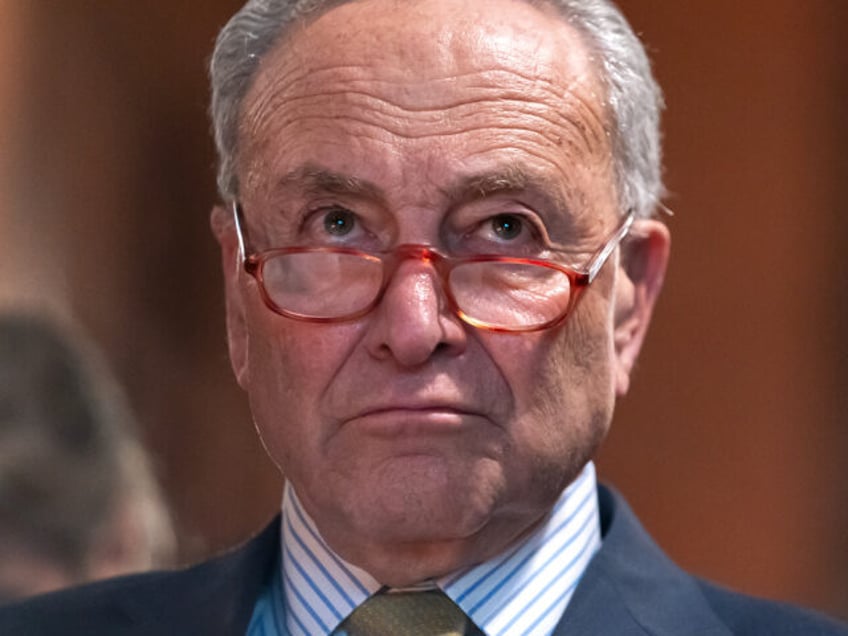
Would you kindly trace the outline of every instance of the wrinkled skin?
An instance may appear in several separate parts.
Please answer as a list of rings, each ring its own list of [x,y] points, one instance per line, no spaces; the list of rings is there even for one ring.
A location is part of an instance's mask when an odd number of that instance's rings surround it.
[[[381,303],[368,316],[346,323],[320,324],[296,321],[273,314],[261,301],[255,281],[240,269],[232,223],[224,207],[213,211],[213,226],[221,243],[227,290],[230,351],[236,377],[247,393],[262,441],[332,548],[386,584],[400,585],[439,575],[495,555],[539,523],[563,489],[585,465],[609,429],[616,394],[624,394],[660,284],[669,240],[662,224],[640,220],[631,247],[633,267],[614,254],[562,327],[529,334],[493,333],[472,328],[450,312],[431,264],[407,260],[396,272]],[[291,33],[264,59],[243,107],[240,131],[240,196],[254,249],[339,242],[369,249],[421,242],[447,251],[478,248],[498,241],[489,219],[500,214],[518,214],[535,233],[519,235],[522,249],[533,250],[540,243],[566,245],[590,257],[620,221],[603,93],[580,35],[549,12],[512,0],[477,3],[454,0],[425,0],[413,3],[365,0],[339,6]],[[351,212],[341,236],[327,232],[327,209]]]

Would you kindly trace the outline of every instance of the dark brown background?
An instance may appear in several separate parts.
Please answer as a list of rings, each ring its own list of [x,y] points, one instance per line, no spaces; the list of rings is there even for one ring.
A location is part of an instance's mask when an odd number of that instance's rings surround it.
[[[601,476],[624,492],[660,543],[685,567],[746,591],[803,602],[848,617],[848,391],[848,270],[843,246],[848,238],[848,67],[848,49],[843,41],[848,5],[840,0],[763,0],[674,3],[663,0],[626,0],[622,6],[649,44],[668,103],[665,130],[674,247],[670,274],[630,396],[621,403],[611,437],[599,458]],[[207,133],[204,64],[216,32],[238,1],[179,2],[0,1],[0,295],[69,306],[105,349],[141,417],[180,525],[183,560],[195,559],[247,535],[278,507],[279,482],[253,433],[245,402],[230,375],[225,349],[221,286],[215,245],[207,228],[207,212],[215,200],[212,146]]]

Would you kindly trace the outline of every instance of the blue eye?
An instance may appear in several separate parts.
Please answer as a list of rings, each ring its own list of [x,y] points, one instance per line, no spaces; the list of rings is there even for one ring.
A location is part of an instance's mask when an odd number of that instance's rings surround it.
[[[355,228],[355,216],[351,211],[340,208],[334,208],[325,215],[323,220],[324,228],[328,234],[335,236],[344,236],[350,233]]]
[[[522,219],[518,215],[502,214],[491,219],[491,223],[492,229],[496,236],[504,240],[511,240],[516,238],[521,235],[523,227]]]

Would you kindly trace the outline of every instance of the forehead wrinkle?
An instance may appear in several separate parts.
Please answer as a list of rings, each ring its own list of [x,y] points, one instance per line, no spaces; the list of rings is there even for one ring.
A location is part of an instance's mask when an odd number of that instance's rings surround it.
[[[402,97],[405,91],[410,97],[410,103],[398,104],[409,110],[419,107],[425,109],[438,105],[450,106],[450,102],[445,104],[439,96],[430,105],[425,101],[429,96],[444,95],[446,87],[456,92],[464,90],[494,91],[508,98],[526,98],[535,92],[546,94],[556,101],[562,98],[564,94],[584,87],[594,93],[593,84],[599,84],[588,71],[570,78],[567,83],[561,83],[558,79],[535,74],[538,68],[532,73],[511,67],[496,66],[475,69],[465,72],[454,70],[426,77],[421,73],[410,74],[410,68],[381,67],[338,64],[312,65],[309,60],[303,60],[303,68],[285,74],[273,73],[274,80],[278,85],[270,94],[285,93],[296,86],[303,96],[325,92],[378,94],[392,91],[396,97]],[[284,57],[276,67],[289,65],[289,61]],[[335,87],[333,91],[328,91],[327,87]]]
[[[339,93],[327,92],[297,98],[289,101],[290,112],[285,116],[271,119],[254,134],[250,146],[257,148],[273,143],[275,139],[284,139],[308,123],[320,127],[324,125],[353,124],[374,130],[378,138],[388,134],[400,139],[412,140],[425,138],[454,137],[482,127],[489,131],[519,132],[534,137],[540,137],[563,150],[570,150],[578,155],[591,155],[608,147],[604,130],[594,125],[573,107],[558,111],[544,104],[523,100],[511,100],[496,95],[490,98],[470,97],[447,106],[430,109],[422,107],[412,110],[401,107],[394,103],[367,93],[344,93],[343,101],[338,99]],[[492,112],[500,115],[498,119],[491,119]],[[297,108],[298,103],[305,104],[305,108]]]
[[[329,99],[345,96],[354,104],[372,101],[384,103],[396,109],[411,113],[451,110],[478,103],[524,105],[547,109],[555,112],[578,111],[589,119],[595,132],[604,131],[606,120],[604,105],[590,73],[571,78],[566,85],[554,79],[524,74],[514,69],[489,69],[422,80],[406,78],[390,79],[371,76],[348,77],[343,74],[348,69],[359,67],[341,66],[311,71],[287,84],[269,92],[276,95],[276,99],[262,101],[257,99],[252,110],[275,110],[283,105],[296,105],[305,101]],[[328,77],[320,77],[322,70],[327,73]]]

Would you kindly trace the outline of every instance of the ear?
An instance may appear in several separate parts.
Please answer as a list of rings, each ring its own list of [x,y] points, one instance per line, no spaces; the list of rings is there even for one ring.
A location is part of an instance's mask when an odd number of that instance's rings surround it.
[[[243,271],[233,219],[230,210],[221,206],[215,206],[210,214],[211,227],[221,249],[221,261],[225,284],[226,320],[229,352],[232,369],[240,386],[246,390],[248,382],[248,331],[246,321],[244,302],[242,295],[240,282]]]
[[[670,235],[666,226],[657,220],[639,220],[634,225],[629,236],[622,245],[618,277],[616,284],[614,324],[615,371],[616,393],[619,397],[625,395],[629,388],[630,376],[648,329],[654,306],[663,284],[670,248]]]

